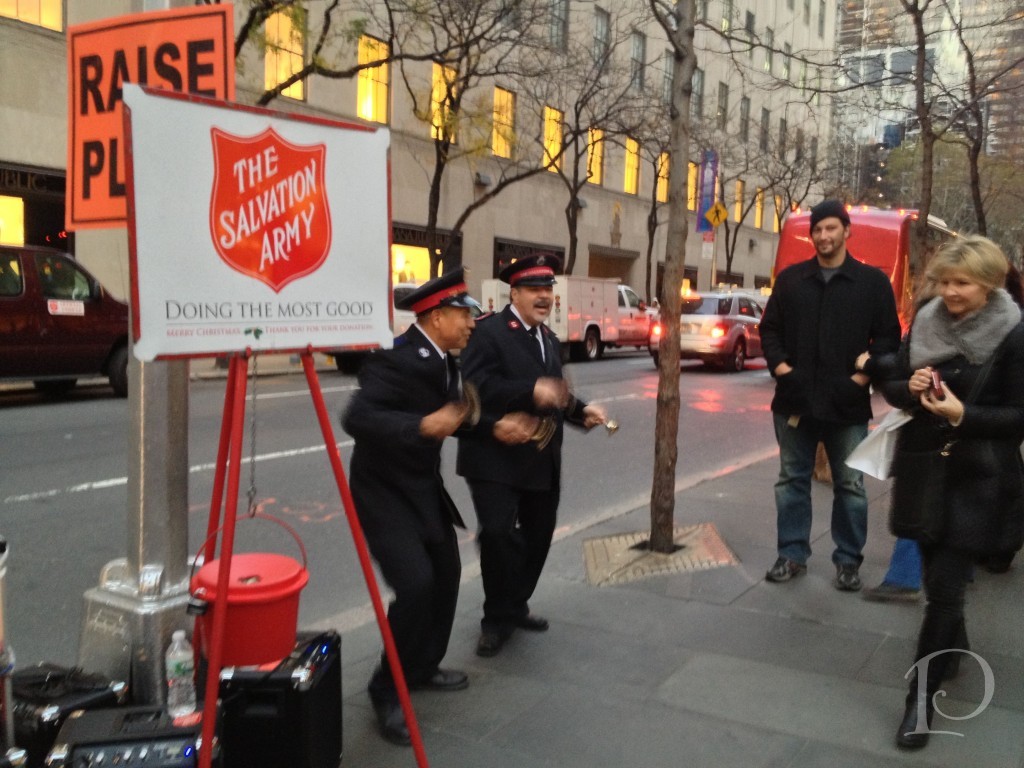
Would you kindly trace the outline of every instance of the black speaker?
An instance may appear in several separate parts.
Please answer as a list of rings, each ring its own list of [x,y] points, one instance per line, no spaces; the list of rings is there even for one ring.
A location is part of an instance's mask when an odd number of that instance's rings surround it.
[[[278,663],[254,667],[232,667],[221,670],[219,689],[221,701],[221,755],[224,768],[338,768],[342,752],[341,637],[336,631],[321,632],[299,632],[293,653]]]
[[[77,768],[115,766],[119,768],[196,768],[199,764],[199,743],[202,725],[200,717],[172,719],[160,705],[112,709],[78,710],[71,713],[62,726],[44,764],[49,768]],[[219,766],[215,745],[211,765]]]
[[[70,713],[78,710],[108,708],[124,704],[128,689],[124,682],[114,681],[100,675],[87,673],[80,669],[43,662],[36,665],[15,671],[12,676],[14,738],[17,745],[27,751],[27,768],[41,768],[48,752],[55,742],[58,732]]]

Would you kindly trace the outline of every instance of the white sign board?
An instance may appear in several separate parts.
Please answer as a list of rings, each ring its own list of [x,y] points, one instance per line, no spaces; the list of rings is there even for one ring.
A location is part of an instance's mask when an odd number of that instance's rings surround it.
[[[123,101],[128,110],[129,198],[134,354],[142,361],[168,357],[208,356],[252,349],[259,352],[391,345],[389,320],[390,236],[388,131],[290,115],[200,98],[152,91],[126,83]]]

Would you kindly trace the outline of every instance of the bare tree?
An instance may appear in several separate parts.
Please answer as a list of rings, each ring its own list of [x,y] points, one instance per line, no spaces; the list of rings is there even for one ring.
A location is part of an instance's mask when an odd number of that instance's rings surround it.
[[[664,332],[659,360],[659,378],[656,409],[655,448],[651,500],[651,530],[649,546],[652,551],[667,553],[674,551],[675,471],[678,457],[677,441],[680,405],[679,384],[680,368],[679,349],[680,293],[683,279],[688,226],[686,174],[676,173],[669,176],[669,217],[666,248],[666,262],[660,304]],[[696,0],[649,0],[652,13],[665,32],[673,55],[673,94],[670,112],[671,137],[670,141],[672,161],[677,168],[688,168],[690,153],[690,104],[692,93],[692,80],[696,64],[694,45]]]
[[[543,126],[545,110],[556,109],[561,116],[561,151],[548,146],[541,147],[544,169],[555,173],[565,186],[568,195],[564,212],[568,234],[568,245],[564,268],[566,274],[572,274],[578,255],[578,232],[581,191],[602,169],[593,167],[605,147],[621,142],[624,137],[635,133],[642,117],[644,71],[632,71],[621,50],[644,19],[628,5],[608,15],[608,36],[598,42],[585,36],[569,36],[564,48],[549,48],[535,51],[532,66],[523,69],[520,85],[537,111],[535,118]]]

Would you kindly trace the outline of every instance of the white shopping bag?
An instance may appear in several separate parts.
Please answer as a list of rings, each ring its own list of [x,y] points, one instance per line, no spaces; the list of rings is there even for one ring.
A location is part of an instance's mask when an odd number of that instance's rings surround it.
[[[899,429],[914,417],[908,412],[901,409],[893,409],[887,413],[879,423],[851,453],[846,460],[847,465],[879,479],[888,479]]]

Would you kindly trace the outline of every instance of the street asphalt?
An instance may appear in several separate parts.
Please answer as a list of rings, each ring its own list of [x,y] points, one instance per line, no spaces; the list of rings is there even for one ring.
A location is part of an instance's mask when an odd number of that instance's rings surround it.
[[[994,684],[988,704],[982,664],[968,657],[938,708],[963,720],[935,716],[934,733],[926,749],[906,754],[894,746],[923,605],[874,603],[834,589],[829,527],[830,487],[815,483],[811,557],[807,574],[787,584],[766,583],[763,575],[776,557],[773,491],[778,459],[768,458],[677,492],[675,525],[712,523],[739,564],[650,577],[614,586],[591,586],[587,579],[582,546],[587,539],[649,531],[649,510],[634,508],[585,530],[558,534],[531,609],[552,622],[548,633],[517,632],[494,659],[474,655],[483,590],[475,573],[464,578],[456,623],[444,666],[466,670],[471,680],[468,690],[454,693],[416,692],[412,698],[429,765],[441,768],[732,768],[862,768],[866,766],[955,766],[959,768],[1024,768],[1024,614],[1019,609],[1022,565],[1001,576],[979,570],[968,592],[967,619],[971,648],[992,668]],[[391,745],[379,737],[365,687],[382,645],[374,622],[343,634],[343,767],[384,768],[417,766],[414,750]],[[861,571],[866,587],[880,582],[893,542],[886,529],[887,484],[867,478],[871,528]]]

